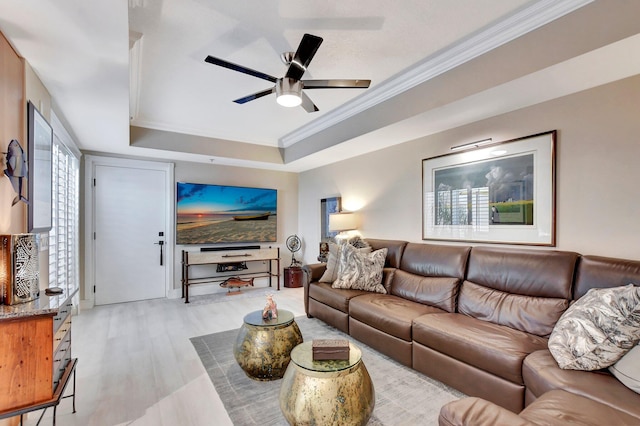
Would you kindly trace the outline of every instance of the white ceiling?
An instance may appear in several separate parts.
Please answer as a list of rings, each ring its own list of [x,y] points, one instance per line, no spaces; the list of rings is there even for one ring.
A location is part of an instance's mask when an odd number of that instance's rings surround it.
[[[309,114],[301,108],[287,109],[279,106],[272,95],[239,106],[231,100],[271,87],[270,82],[205,63],[204,57],[211,55],[278,77],[285,73],[286,68],[279,58],[281,52],[294,51],[305,32],[323,37],[324,41],[309,67],[305,78],[323,79],[334,78],[371,79],[372,88],[431,54],[476,31],[524,4],[526,0],[488,0],[456,1],[456,7],[449,1],[333,1],[314,1],[301,3],[297,0],[281,1],[202,1],[165,0],[130,9],[129,29],[143,34],[138,112],[131,123],[140,126],[238,141],[277,146],[279,138],[361,94],[362,90],[328,89],[307,92],[321,111]]]
[[[417,94],[411,90],[450,70],[591,2],[587,0],[371,0],[332,1],[256,0],[129,0],[129,8],[124,1],[72,0],[3,0],[0,4],[0,28],[20,54],[25,57],[53,96],[54,106],[81,150],[292,171],[301,171],[598,85],[640,72],[640,60],[627,60],[640,43],[637,36],[588,52],[459,98],[417,110],[398,111],[396,103],[388,102],[395,121],[371,127],[352,117],[392,100]],[[321,111],[307,114],[301,107],[289,109],[277,105],[273,94],[239,106],[231,100],[271,87],[269,82],[203,62],[209,54],[280,78],[287,69],[278,57],[284,51],[294,51],[305,32],[325,39],[304,77],[316,79],[348,78],[373,80],[370,89],[326,89],[306,92]],[[136,146],[130,145],[130,124],[135,131]],[[324,134],[332,134],[331,140],[318,142]],[[606,59],[608,67],[592,67]]]

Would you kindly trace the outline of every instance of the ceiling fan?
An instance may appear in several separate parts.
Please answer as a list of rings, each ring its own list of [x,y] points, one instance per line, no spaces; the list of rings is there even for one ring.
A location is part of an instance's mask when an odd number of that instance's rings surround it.
[[[281,55],[281,59],[288,67],[285,77],[279,78],[211,56],[205,57],[205,62],[223,67],[269,81],[276,84],[271,88],[234,100],[234,103],[243,104],[275,92],[277,101],[281,106],[292,107],[300,105],[309,113],[319,110],[310,98],[304,93],[302,89],[353,88],[367,89],[370,84],[370,80],[345,79],[317,80],[301,80],[315,54],[323,41],[321,37],[308,34],[304,34],[296,52],[286,52]]]

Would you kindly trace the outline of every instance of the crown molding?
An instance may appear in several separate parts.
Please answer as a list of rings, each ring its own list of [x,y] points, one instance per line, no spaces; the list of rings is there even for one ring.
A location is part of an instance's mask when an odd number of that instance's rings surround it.
[[[353,116],[467,62],[542,26],[593,2],[594,0],[541,0],[510,15],[496,24],[478,32],[457,43],[430,56],[414,67],[394,78],[389,79],[375,86],[363,94],[304,126],[280,138],[279,145],[284,148],[288,147]]]

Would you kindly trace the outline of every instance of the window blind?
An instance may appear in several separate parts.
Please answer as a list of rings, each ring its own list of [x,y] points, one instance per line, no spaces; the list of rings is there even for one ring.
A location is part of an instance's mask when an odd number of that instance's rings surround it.
[[[61,141],[54,132],[54,139],[52,157],[52,227],[49,233],[49,287],[60,287],[69,291],[79,287],[79,267],[78,263],[79,251],[79,160]]]

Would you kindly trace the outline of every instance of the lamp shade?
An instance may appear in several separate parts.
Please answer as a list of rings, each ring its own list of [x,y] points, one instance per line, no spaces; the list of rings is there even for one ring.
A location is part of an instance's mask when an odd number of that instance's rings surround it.
[[[357,219],[355,214],[350,212],[344,212],[340,213],[329,214],[329,231],[334,232],[338,232],[357,229]]]

